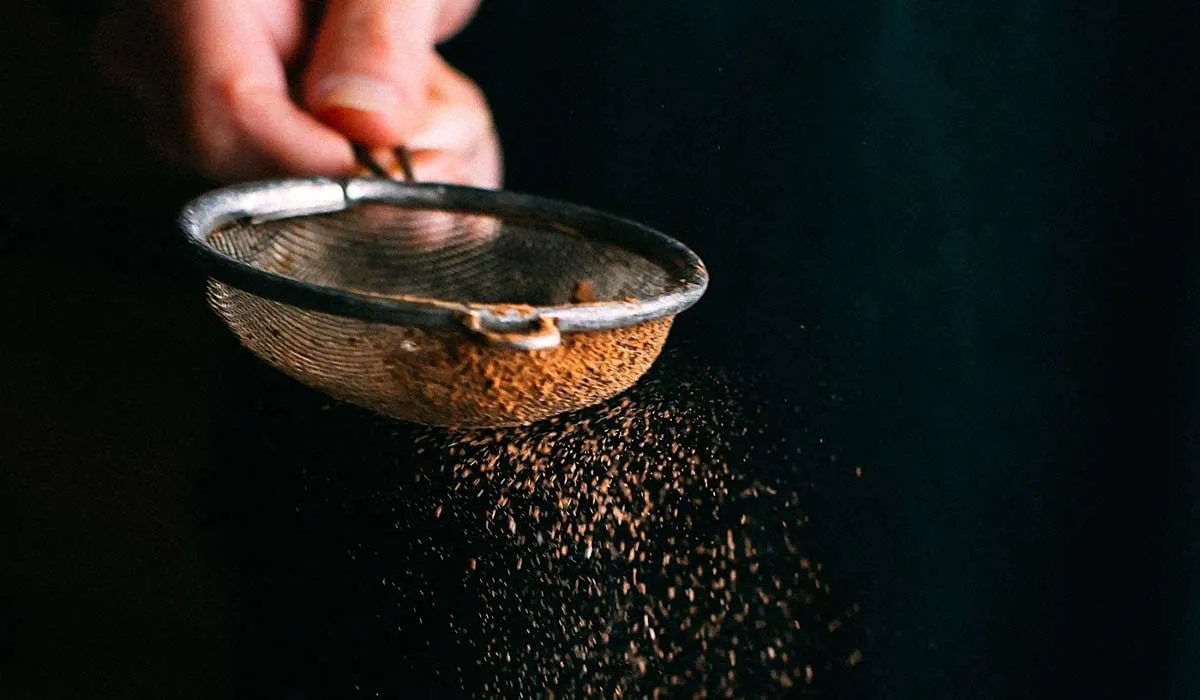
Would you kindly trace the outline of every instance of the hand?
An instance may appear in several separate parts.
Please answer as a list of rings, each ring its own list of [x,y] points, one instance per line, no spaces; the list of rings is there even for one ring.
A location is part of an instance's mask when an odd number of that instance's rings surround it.
[[[102,69],[139,101],[149,138],[168,156],[216,180],[231,181],[285,174],[345,174],[355,170],[350,141],[381,149],[404,143],[409,149],[417,179],[497,188],[501,177],[499,146],[486,102],[476,86],[442,60],[433,47],[461,29],[470,18],[478,0],[330,0],[312,37],[305,21],[303,0],[145,0],[122,4],[102,22],[94,39]]]

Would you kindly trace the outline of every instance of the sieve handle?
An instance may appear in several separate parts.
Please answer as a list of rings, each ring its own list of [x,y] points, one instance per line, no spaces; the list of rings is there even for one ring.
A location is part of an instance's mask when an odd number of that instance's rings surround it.
[[[525,330],[504,332],[486,329],[483,325],[482,318],[478,312],[471,311],[463,316],[463,323],[466,329],[489,344],[513,350],[528,351],[553,349],[561,345],[561,334],[555,319],[543,316],[537,317],[529,329]]]
[[[367,148],[357,143],[353,143],[352,148],[355,156],[361,165],[377,177],[388,179],[393,179],[390,175],[371,154]],[[408,149],[404,146],[396,146],[393,151],[401,170],[405,182],[414,182],[415,178],[411,163],[411,159]]]

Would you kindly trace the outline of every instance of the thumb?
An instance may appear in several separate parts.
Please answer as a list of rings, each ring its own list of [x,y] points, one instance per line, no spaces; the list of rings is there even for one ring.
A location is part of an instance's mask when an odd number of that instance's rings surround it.
[[[316,38],[304,85],[305,100],[316,117],[352,140],[371,147],[392,146],[402,143],[420,124],[428,95],[428,83],[439,26],[439,0],[330,0]]]

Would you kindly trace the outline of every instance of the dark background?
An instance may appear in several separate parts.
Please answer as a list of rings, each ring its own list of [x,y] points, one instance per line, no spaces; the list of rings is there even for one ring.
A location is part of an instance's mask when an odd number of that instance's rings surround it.
[[[712,292],[682,323],[676,338],[731,366],[752,365],[774,379],[776,390],[808,404],[842,460],[866,465],[873,495],[846,516],[845,557],[870,591],[872,695],[885,697],[1198,696],[1200,688],[1200,577],[1195,546],[1200,494],[1197,466],[1197,136],[1200,14],[1195,3],[915,2],[486,2],[476,22],[446,53],[488,91],[505,146],[509,187],[586,203],[644,221],[693,244],[712,269]],[[79,38],[46,11],[21,6],[0,29],[0,149],[5,161],[0,231],[0,499],[0,682],[17,697],[219,697],[246,690],[247,665],[294,670],[326,657],[336,677],[337,639],[324,638],[327,649],[265,648],[245,620],[248,555],[225,556],[231,539],[210,536],[212,489],[243,494],[226,512],[252,513],[277,483],[286,503],[286,469],[231,477],[231,439],[219,417],[270,412],[270,429],[362,438],[365,428],[329,427],[304,409],[278,410],[313,398],[242,360],[202,304],[201,279],[177,246],[171,220],[181,203],[208,185],[160,169],[136,144],[137,123],[91,80]],[[246,538],[278,542],[277,560],[292,550],[265,507],[245,525]],[[259,577],[255,595],[293,602],[306,583]],[[317,619],[329,610],[297,606],[295,616]]]

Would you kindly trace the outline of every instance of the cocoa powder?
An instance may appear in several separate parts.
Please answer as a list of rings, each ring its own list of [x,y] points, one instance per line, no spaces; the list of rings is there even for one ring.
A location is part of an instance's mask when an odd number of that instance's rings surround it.
[[[576,285],[572,294],[572,301],[575,303],[588,303],[595,302],[597,299],[594,283],[589,280],[580,280]]]
[[[429,425],[464,427],[502,427],[529,423],[602,401],[628,388],[649,368],[660,353],[672,323],[671,317],[624,328],[590,332],[563,334],[560,346],[549,350],[519,351],[489,345],[456,331],[422,331],[430,350],[417,357],[405,350],[387,352],[383,361],[392,380],[382,413]]]
[[[661,351],[673,321],[670,316],[629,327],[583,333],[563,333],[561,346],[548,350],[522,351],[493,346],[461,330],[424,329],[369,322],[301,309],[252,295],[215,281],[210,284],[210,303],[248,348],[281,371],[332,396],[397,419],[429,425],[467,427],[520,425],[600,402],[629,388],[653,363]]]
[[[777,697],[820,688],[839,670],[859,665],[863,657],[851,631],[860,606],[840,600],[829,573],[807,539],[809,516],[797,486],[812,477],[798,447],[766,434],[746,414],[747,402],[736,383],[713,369],[700,366],[682,377],[651,376],[620,398],[580,412],[508,430],[428,431],[417,442],[423,465],[416,474],[423,493],[411,516],[465,533],[474,544],[440,566],[461,567],[462,583],[481,603],[479,618],[456,619],[455,628],[478,649],[483,697]],[[413,591],[414,602],[430,592]]]

